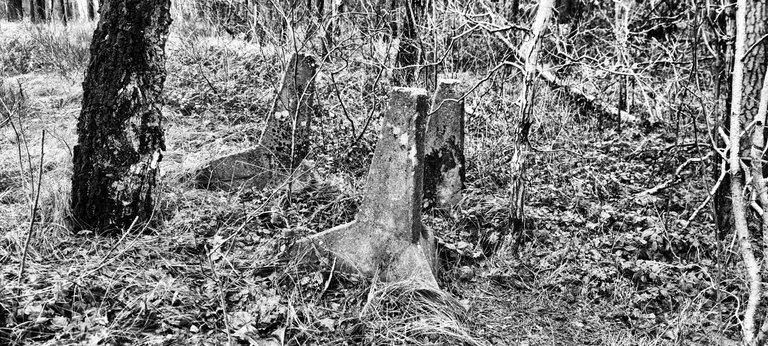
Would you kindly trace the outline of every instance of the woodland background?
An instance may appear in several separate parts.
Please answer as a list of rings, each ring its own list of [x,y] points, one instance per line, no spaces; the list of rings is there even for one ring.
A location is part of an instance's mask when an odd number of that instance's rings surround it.
[[[88,20],[88,3],[71,1],[65,23],[56,11],[36,20],[0,21],[0,286],[0,344],[218,344],[226,342],[255,345],[364,344],[627,345],[732,345],[742,339],[741,323],[749,289],[734,231],[716,228],[711,191],[721,172],[711,135],[725,119],[730,71],[728,48],[735,34],[730,25],[734,5],[709,1],[562,1],[542,42],[541,64],[558,77],[557,84],[537,79],[527,170],[524,232],[509,232],[510,147],[519,132],[520,61],[515,52],[538,7],[532,1],[449,0],[426,3],[417,38],[421,64],[414,84],[433,91],[437,76],[460,79],[465,87],[467,183],[462,202],[451,211],[425,214],[425,222],[438,235],[444,264],[439,283],[447,294],[436,302],[403,287],[336,272],[331,262],[308,267],[287,261],[284,252],[296,238],[352,220],[360,202],[360,191],[378,136],[378,124],[396,68],[394,63],[409,2],[361,0],[314,2],[212,0],[173,2],[173,24],[169,41],[164,114],[167,120],[162,199],[157,210],[158,226],[113,237],[73,233],[66,227],[76,119],[80,111],[82,74],[88,64],[90,39],[97,21]],[[283,191],[253,191],[236,195],[193,189],[187,175],[202,161],[254,145],[290,53],[308,49],[322,58],[316,96],[321,108],[310,157],[324,180],[289,196]],[[20,280],[17,271],[24,251],[28,257],[26,278]],[[39,209],[32,220],[32,207],[39,196]],[[578,89],[587,99],[562,86]]]

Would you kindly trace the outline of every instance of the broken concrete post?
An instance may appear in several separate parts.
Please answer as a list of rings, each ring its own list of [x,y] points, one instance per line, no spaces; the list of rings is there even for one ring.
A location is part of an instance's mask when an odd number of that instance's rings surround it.
[[[314,79],[317,68],[316,57],[298,52],[292,56],[283,77],[279,94],[274,103],[258,146],[240,152],[216,159],[205,164],[196,174],[197,187],[230,191],[245,188],[261,189],[273,182],[289,177],[293,169],[297,168],[308,152],[311,120],[314,109],[314,96],[315,90]]]
[[[314,111],[314,102],[315,86],[314,82],[317,66],[316,57],[300,53],[292,56],[282,81],[279,96],[275,101],[265,129],[260,140],[261,145],[272,150],[279,163],[286,167],[295,167],[307,155],[309,148],[309,140],[311,120],[311,116]]]
[[[311,236],[297,243],[297,249],[305,251],[314,248],[327,252],[339,259],[344,268],[368,275],[378,272],[385,281],[408,280],[437,289],[437,283],[433,274],[435,256],[432,234],[422,225],[421,214],[423,168],[423,143],[428,102],[427,92],[423,89],[407,88],[395,88],[391,93],[380,136],[366,182],[363,201],[355,220]]]
[[[458,90],[461,81],[449,79],[439,80],[427,126],[425,141],[424,196],[430,206],[435,206],[441,208],[449,208],[458,203],[462,198],[461,191],[464,185],[465,179],[464,134],[464,102],[457,100],[462,96]]]

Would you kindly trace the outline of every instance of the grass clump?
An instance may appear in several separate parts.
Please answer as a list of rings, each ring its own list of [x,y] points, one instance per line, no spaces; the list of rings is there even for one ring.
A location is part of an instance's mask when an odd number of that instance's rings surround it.
[[[89,50],[92,34],[96,23],[78,22],[67,26],[57,23],[36,24],[22,23],[5,23],[3,29],[13,33],[0,38],[0,73],[7,75],[19,75],[41,70],[46,71],[54,71],[68,77],[71,73],[83,71],[89,60]]]
[[[35,56],[42,67],[56,70],[64,75],[77,71],[82,71],[87,65],[90,57],[89,52],[90,44],[94,28],[94,23],[84,22],[76,25],[64,26],[55,23],[40,25],[34,25],[27,29],[30,35],[30,44],[36,49]]]
[[[360,318],[368,331],[366,335],[366,344],[375,345],[485,345],[484,342],[469,333],[468,327],[467,309],[449,294],[442,291],[421,288],[408,282],[395,282],[393,283],[374,283],[369,290],[368,298],[360,313]]]

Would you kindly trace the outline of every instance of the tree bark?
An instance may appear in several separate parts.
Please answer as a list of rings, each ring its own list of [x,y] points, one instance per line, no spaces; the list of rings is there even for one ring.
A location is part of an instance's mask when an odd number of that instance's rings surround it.
[[[23,4],[22,0],[9,0],[7,8],[8,11],[7,15],[9,21],[18,21],[23,19]]]
[[[29,12],[30,20],[33,22],[37,21],[36,16],[35,6],[36,0],[30,0],[28,1],[29,7]]]
[[[423,20],[425,7],[421,0],[408,0],[405,5],[405,17],[403,24],[402,36],[396,58],[396,66],[397,68],[393,74],[393,84],[397,86],[410,86],[414,81],[418,65],[421,61],[421,50],[419,46],[418,28],[421,24]]]
[[[88,20],[92,20],[95,18],[96,12],[96,7],[94,3],[97,0],[88,0],[88,6],[87,10],[88,16]],[[99,2],[99,6],[101,6],[101,2]]]
[[[744,96],[749,89],[745,88],[749,81],[745,78],[747,66],[745,59],[747,55],[748,17],[752,16],[746,0],[737,0],[735,24],[736,22],[735,50],[731,94],[731,112],[729,118],[730,125],[729,150],[729,160],[731,180],[730,185],[731,198],[734,227],[745,268],[745,272],[748,285],[748,297],[742,324],[742,331],[745,345],[756,345],[756,313],[760,303],[761,289],[760,270],[752,244],[752,238],[749,230],[746,212],[745,197],[742,190],[746,172],[741,168],[742,147],[741,149],[742,132],[747,119],[745,115],[750,111],[746,107],[749,103]],[[754,87],[759,89],[759,85]]]
[[[617,44],[617,62],[623,72],[630,69],[630,65],[628,48],[627,40],[628,42],[630,14],[632,9],[632,1],[614,1],[615,14],[615,33]],[[628,83],[629,77],[627,74],[619,75],[618,105],[619,115],[617,118],[617,130],[621,131],[621,117],[620,115],[622,111],[629,112],[628,101]]]
[[[324,29],[324,38],[323,44],[324,56],[333,50],[333,46],[335,45],[335,36],[340,35],[340,30],[339,23],[341,18],[339,17],[345,12],[344,5],[344,0],[331,0],[331,11],[330,16],[327,21],[327,24]]]
[[[30,0],[30,8],[31,18],[32,22],[37,23],[46,20],[46,4],[45,0]]]
[[[60,19],[65,26],[68,24],[68,19],[69,21],[68,15],[67,2],[64,0],[59,0],[59,15]]]
[[[531,31],[522,44],[519,51],[524,62],[524,72],[520,102],[520,122],[517,129],[510,166],[511,177],[509,199],[509,218],[510,226],[509,233],[517,238],[514,244],[515,250],[519,244],[519,240],[524,230],[524,213],[526,160],[530,144],[528,140],[529,131],[533,121],[532,112],[534,104],[534,80],[536,76],[538,57],[543,33],[546,29],[553,11],[554,0],[540,0],[538,10]]]
[[[768,46],[768,41],[759,42],[768,32],[768,26],[765,21],[768,20],[768,7],[765,0],[761,1],[749,1],[746,15],[745,28],[745,49],[749,50],[744,58],[744,67],[742,105],[742,110],[743,114],[746,119],[754,119],[758,112],[761,86],[768,64],[768,56],[765,51]]]
[[[718,54],[716,66],[713,72],[715,88],[714,92],[717,103],[717,111],[719,115],[711,121],[714,125],[710,135],[714,138],[714,161],[712,167],[713,171],[712,178],[716,181],[723,175],[722,182],[715,191],[713,197],[713,210],[715,218],[715,230],[717,238],[721,239],[733,229],[733,221],[730,197],[730,175],[721,173],[721,167],[725,167],[725,171],[729,172],[727,157],[724,157],[716,151],[726,147],[728,139],[719,135],[720,128],[728,132],[730,108],[730,90],[732,73],[733,53],[733,46],[730,42],[734,25],[733,16],[728,14],[730,12],[724,12],[716,15],[712,15],[716,30],[719,34],[715,45]]]
[[[756,131],[753,133],[752,160],[755,189],[758,191],[761,204],[763,207],[762,222],[763,242],[764,252],[768,245],[768,212],[766,212],[768,204],[768,193],[767,184],[763,174],[763,166],[761,158],[765,145],[764,131]],[[768,73],[763,78],[763,82],[758,109],[756,116],[757,119],[765,119],[768,115]],[[764,318],[762,326],[757,336],[757,344],[764,344],[766,333],[768,333],[768,319]],[[764,126],[765,120],[759,125]]]
[[[85,229],[105,231],[128,227],[134,220],[145,221],[151,217],[156,199],[159,165],[165,148],[161,112],[163,85],[166,77],[165,62],[165,48],[171,21],[169,0],[113,0],[105,3],[101,11],[101,19],[94,33],[91,48],[91,59],[83,85],[84,93],[81,112],[77,127],[78,143],[74,150],[74,168],[72,186],[72,210],[76,230]]]

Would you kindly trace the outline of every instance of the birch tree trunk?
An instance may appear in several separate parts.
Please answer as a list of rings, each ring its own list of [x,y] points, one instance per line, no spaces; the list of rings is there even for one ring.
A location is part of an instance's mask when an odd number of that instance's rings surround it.
[[[113,0],[104,3],[101,19],[94,33],[91,48],[91,58],[83,85],[84,93],[81,113],[77,125],[78,143],[74,150],[74,168],[72,186],[72,210],[76,229],[91,229],[102,231],[129,227],[135,218],[145,222],[152,214],[157,192],[159,165],[165,145],[162,125],[161,96],[166,75],[165,64],[165,47],[171,21],[169,0]]]
[[[741,156],[742,152],[741,141],[746,122],[758,112],[750,114],[751,103],[749,99],[753,90],[759,90],[761,84],[752,85],[750,68],[747,57],[747,41],[749,31],[755,29],[754,15],[755,8],[749,8],[747,0],[738,0],[735,19],[736,29],[731,94],[731,111],[729,117],[729,127],[730,131],[729,142],[730,189],[734,227],[745,268],[745,272],[748,285],[748,297],[742,324],[742,331],[745,345],[757,345],[755,325],[757,309],[760,303],[761,289],[760,267],[756,259],[748,226],[743,183],[747,173],[742,168]],[[761,171],[758,177],[762,177]]]
[[[755,185],[755,189],[758,193],[763,212],[762,216],[763,254],[768,248],[768,212],[765,211],[768,209],[768,191],[766,188],[766,182],[763,173],[764,168],[761,159],[765,144],[765,140],[764,131],[760,131],[760,126],[764,128],[768,114],[768,72],[763,76],[763,81],[756,119],[762,120],[757,129],[753,134],[752,158],[753,168],[753,180]],[[766,335],[768,334],[768,318],[764,318],[763,323],[757,336],[757,344],[764,344]],[[762,272],[765,273],[765,265]]]
[[[537,71],[536,67],[543,33],[545,31],[553,11],[554,0],[540,0],[535,19],[530,32],[525,38],[519,50],[524,61],[524,73],[520,101],[520,121],[513,145],[513,152],[510,164],[511,179],[510,186],[510,204],[509,208],[510,234],[519,238],[514,244],[515,251],[524,228],[525,177],[526,165],[526,158],[530,145],[528,138],[529,132],[533,119],[532,115],[534,103],[534,83]]]

